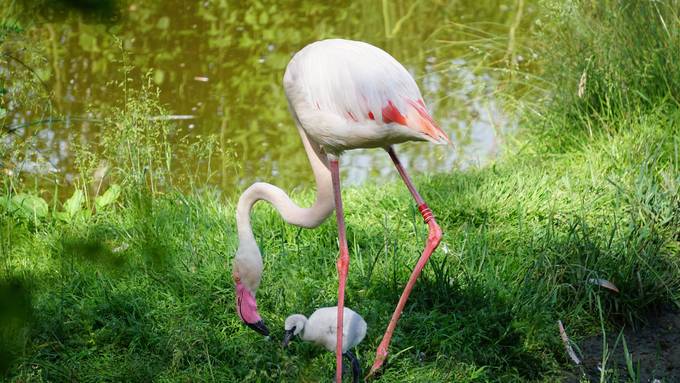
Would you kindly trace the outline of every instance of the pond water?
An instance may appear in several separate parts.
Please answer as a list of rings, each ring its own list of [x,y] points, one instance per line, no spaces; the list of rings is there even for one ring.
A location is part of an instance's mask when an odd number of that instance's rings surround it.
[[[2,96],[6,115],[0,122],[15,131],[3,138],[8,144],[31,139],[33,154],[12,167],[26,176],[69,183],[75,177],[73,145],[98,145],[103,127],[97,122],[98,112],[109,106],[121,105],[125,96],[125,66],[132,69],[127,73],[128,87],[139,87],[145,77],[160,89],[160,99],[170,115],[173,138],[178,141],[212,134],[233,156],[215,158],[203,180],[230,195],[256,180],[270,181],[288,189],[308,185],[314,180],[288,109],[281,84],[282,74],[291,55],[306,44],[319,39],[340,37],[367,41],[390,52],[413,74],[435,119],[454,141],[454,147],[434,146],[427,143],[406,143],[397,148],[408,168],[418,172],[445,172],[457,168],[481,165],[498,156],[503,146],[503,138],[517,126],[504,101],[499,69],[510,62],[521,66],[523,59],[511,30],[524,30],[531,24],[532,7],[519,0],[491,0],[434,2],[348,2],[338,6],[312,2],[242,2],[219,0],[196,2],[174,0],[159,2],[133,1],[115,4],[115,13],[96,18],[78,14],[57,18],[39,14],[24,33],[42,59],[25,66],[20,61],[25,48],[5,47],[17,59],[0,59],[0,76],[5,88],[20,87],[15,78],[39,78],[41,93],[33,96],[50,100],[50,108]],[[344,184],[385,181],[397,176],[385,152],[373,149],[347,152],[341,161]],[[190,162],[194,159],[177,152],[175,161]]]

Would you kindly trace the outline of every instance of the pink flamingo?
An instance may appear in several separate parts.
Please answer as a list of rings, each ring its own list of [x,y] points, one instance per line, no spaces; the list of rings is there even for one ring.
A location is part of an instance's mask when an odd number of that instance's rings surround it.
[[[338,224],[339,254],[337,268],[339,276],[337,321],[336,380],[341,381],[344,292],[349,263],[349,258],[340,188],[339,159],[342,152],[352,149],[380,147],[386,150],[415,201],[429,231],[425,248],[406,285],[380,344],[370,374],[374,374],[383,365],[394,329],[417,278],[441,239],[442,232],[429,208],[414,186],[391,145],[408,141],[428,141],[438,144],[450,143],[448,137],[435,123],[427,109],[415,81],[401,64],[385,51],[364,42],[336,39],[315,42],[306,46],[293,57],[287,66],[283,81],[290,111],[295,121],[314,174],[317,188],[315,202],[306,209],[294,203],[281,188],[260,181],[247,188],[238,201],[236,214],[239,243],[233,266],[233,275],[237,292],[237,311],[243,322],[261,334],[268,335],[269,332],[257,310],[255,294],[260,282],[263,268],[262,258],[251,228],[250,212],[255,202],[261,199],[270,202],[278,211],[287,223],[307,228],[318,227],[335,210]]]

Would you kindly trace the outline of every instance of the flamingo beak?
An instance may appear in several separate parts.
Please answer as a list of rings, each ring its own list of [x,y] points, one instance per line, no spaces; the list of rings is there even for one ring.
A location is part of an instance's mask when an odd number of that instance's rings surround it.
[[[282,347],[285,348],[287,347],[290,341],[294,336],[295,327],[293,327],[293,328],[289,330],[285,330],[284,337],[282,343]]]
[[[237,312],[241,320],[249,327],[255,331],[265,336],[269,336],[269,331],[257,310],[257,306],[254,294],[238,280],[236,283],[236,305]]]
[[[447,135],[436,123],[428,111],[423,101],[421,100],[416,101],[416,102],[409,100],[408,115],[407,121],[411,121],[415,128],[423,134],[427,140],[437,144],[445,144],[452,145],[451,141]]]
[[[263,320],[261,320],[255,323],[251,323],[243,322],[250,328],[264,336],[269,336],[269,331],[265,324]]]

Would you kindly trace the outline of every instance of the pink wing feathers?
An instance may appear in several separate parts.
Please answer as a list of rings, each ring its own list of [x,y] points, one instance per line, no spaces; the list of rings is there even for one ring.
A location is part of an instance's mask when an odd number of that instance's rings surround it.
[[[320,41],[309,45],[295,55],[289,66],[296,67],[292,74],[292,78],[303,91],[309,104],[320,110],[332,112],[350,121],[361,122],[372,120],[386,124],[394,123],[402,125],[422,134],[430,141],[437,143],[445,143],[450,142],[446,134],[437,126],[426,107],[416,83],[406,69],[389,54],[378,48],[363,42],[335,39]],[[296,76],[296,73],[304,73],[304,76]]]

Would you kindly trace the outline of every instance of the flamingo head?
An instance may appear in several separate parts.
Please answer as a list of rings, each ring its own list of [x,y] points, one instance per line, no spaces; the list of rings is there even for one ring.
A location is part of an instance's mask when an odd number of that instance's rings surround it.
[[[288,344],[292,338],[300,333],[304,328],[307,322],[307,318],[300,314],[295,314],[290,316],[285,320],[284,327],[285,332],[284,337],[282,344],[284,348],[288,346]]]
[[[240,318],[246,325],[264,336],[268,336],[269,332],[258,312],[255,295],[260,283],[263,265],[262,264],[262,258],[259,249],[254,241],[241,241],[240,245],[235,256],[233,265],[232,274],[233,279],[236,286],[236,310]]]
[[[269,336],[269,331],[263,320],[258,313],[255,295],[249,288],[244,285],[236,273],[235,273],[234,278],[236,285],[236,310],[241,320],[249,327],[255,331],[265,336]]]

